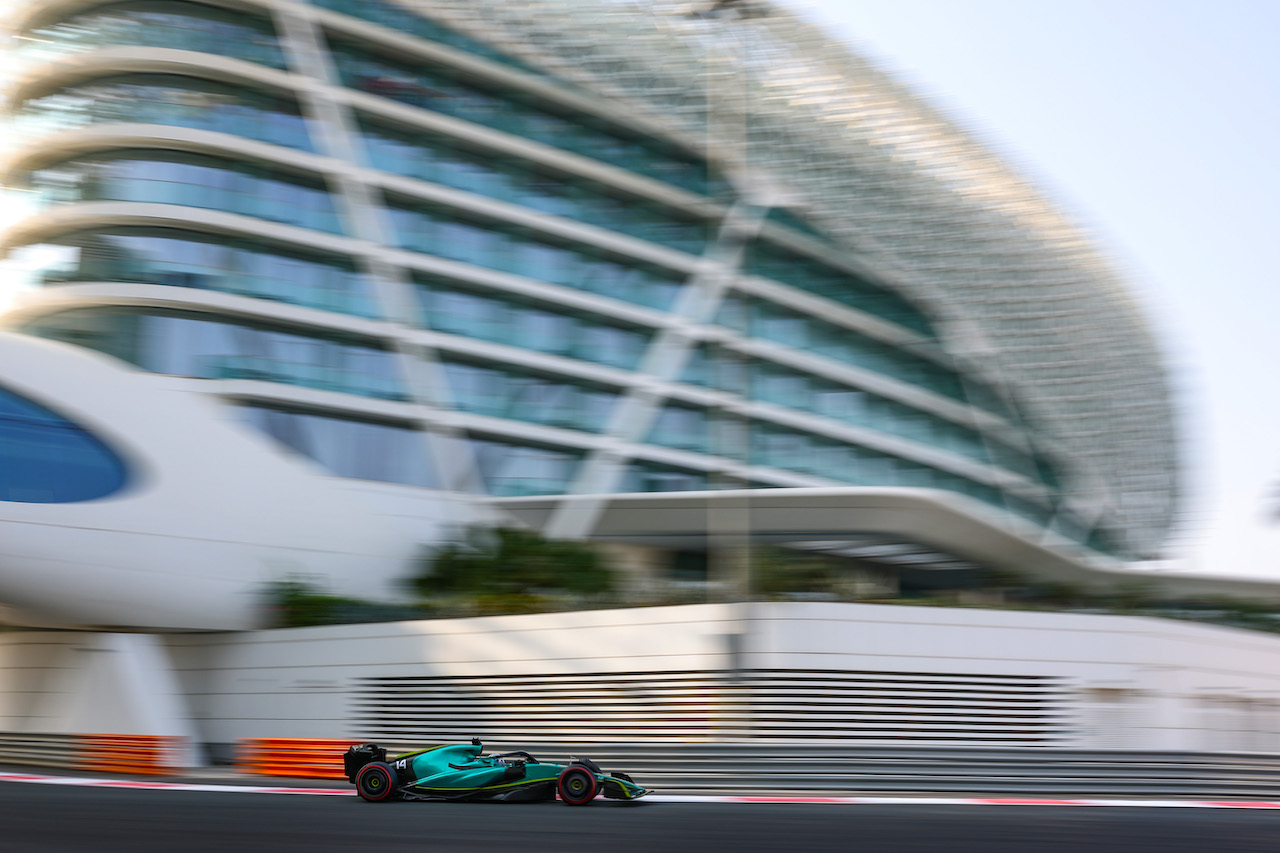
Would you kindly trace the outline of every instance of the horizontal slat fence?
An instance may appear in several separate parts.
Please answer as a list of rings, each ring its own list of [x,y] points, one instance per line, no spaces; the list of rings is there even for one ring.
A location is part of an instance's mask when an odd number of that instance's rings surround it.
[[[874,744],[969,746],[1061,746],[1070,724],[1069,700],[1058,678],[1043,676],[836,671],[754,670],[742,672],[660,672],[466,676],[397,676],[358,678],[353,686],[353,716],[359,730],[371,739],[445,741],[480,738],[537,742],[679,742],[825,740]]]
[[[12,764],[43,767],[73,767],[77,763],[80,752],[80,739],[74,735],[27,734],[18,733],[0,733],[0,762]]]
[[[75,734],[69,735],[0,733],[0,762],[19,765],[66,768],[82,771],[138,775],[171,775],[179,768],[179,756],[184,743],[181,738],[160,736],[102,734]]]

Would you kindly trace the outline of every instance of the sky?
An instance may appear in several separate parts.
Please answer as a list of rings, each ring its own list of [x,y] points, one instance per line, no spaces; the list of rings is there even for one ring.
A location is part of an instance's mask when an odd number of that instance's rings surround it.
[[[1266,0],[1057,0],[793,0],[790,4],[918,91],[1016,166],[1097,238],[1147,306],[1164,346],[1182,417],[1186,471],[1182,520],[1172,548],[1180,569],[1280,579],[1280,521],[1270,524],[1266,513],[1280,508],[1280,399],[1273,377],[1280,362],[1280,293],[1276,247],[1280,247],[1280,49],[1280,4]]]

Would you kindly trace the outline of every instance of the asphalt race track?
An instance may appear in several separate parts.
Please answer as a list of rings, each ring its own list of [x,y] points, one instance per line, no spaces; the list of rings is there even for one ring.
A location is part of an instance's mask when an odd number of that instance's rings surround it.
[[[1098,807],[676,803],[598,803],[576,808],[554,803],[526,805],[515,804],[365,803],[357,798],[70,787],[0,782],[0,850],[57,853],[162,851],[256,853],[291,851],[503,851],[699,851],[900,851],[1016,853],[1087,850],[1091,853],[1150,851],[1274,851],[1280,848],[1280,810]]]

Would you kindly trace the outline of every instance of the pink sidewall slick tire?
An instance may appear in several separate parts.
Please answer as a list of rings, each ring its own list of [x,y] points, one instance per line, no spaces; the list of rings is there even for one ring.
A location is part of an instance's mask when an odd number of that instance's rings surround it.
[[[560,774],[557,784],[560,800],[569,805],[587,805],[594,799],[598,792],[598,785],[594,774],[581,765],[574,765],[569,767]]]
[[[355,780],[355,786],[360,797],[370,802],[383,802],[390,798],[395,791],[395,775],[390,766],[382,762],[371,762],[360,769]]]

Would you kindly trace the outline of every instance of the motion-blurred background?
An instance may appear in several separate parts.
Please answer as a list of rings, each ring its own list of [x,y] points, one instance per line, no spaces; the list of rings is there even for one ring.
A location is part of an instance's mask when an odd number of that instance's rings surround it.
[[[313,0],[68,0],[12,4],[7,72],[5,313],[0,318],[0,597],[9,631],[0,636],[0,725],[17,761],[57,748],[58,761],[82,761],[88,736],[139,736],[159,767],[231,761],[249,743],[376,737],[397,743],[462,738],[631,747],[1025,749],[1272,753],[1280,736],[1279,589],[1269,569],[1270,409],[1258,371],[1268,347],[1263,231],[1276,217],[1263,143],[1275,126],[1274,62],[1261,42],[1269,13],[1158,4],[1072,6],[719,2]]]

